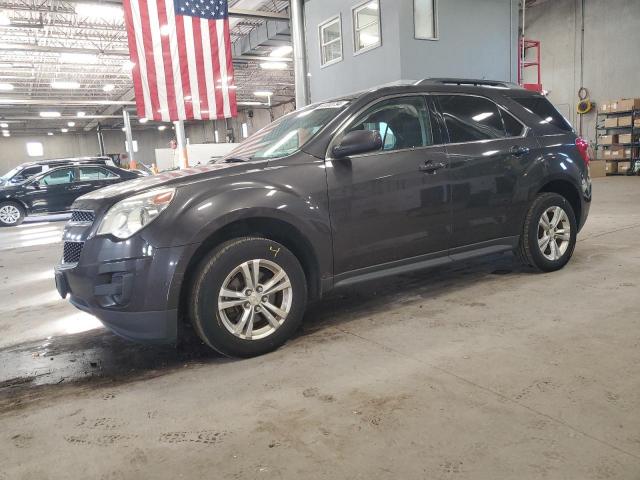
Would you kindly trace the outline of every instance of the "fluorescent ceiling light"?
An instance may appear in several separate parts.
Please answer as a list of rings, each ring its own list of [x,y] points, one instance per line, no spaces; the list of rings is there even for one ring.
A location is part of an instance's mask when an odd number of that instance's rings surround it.
[[[11,24],[11,22],[10,18],[6,12],[0,12],[0,26],[7,26]]]
[[[61,131],[63,133],[67,133],[69,130],[66,128],[62,128]]]
[[[260,64],[260,68],[267,70],[283,70],[287,69],[287,64],[284,62],[271,61],[269,62],[264,62]]]
[[[13,66],[13,64],[11,63],[4,62],[0,62],[0,68],[12,68]]]
[[[56,111],[43,111],[39,112],[40,117],[47,118],[56,118],[61,116],[61,113]]]
[[[67,122],[67,124],[69,127],[73,127],[75,126],[75,122],[71,121]]]
[[[3,134],[8,133],[9,133],[9,130],[2,130],[2,132]]]
[[[55,81],[51,83],[51,87],[54,89],[76,89],[80,88],[80,84],[78,82],[74,81]]]
[[[2,122],[4,123],[0,123],[0,128],[7,128],[10,126],[8,125],[10,124],[6,123]]]
[[[78,111],[76,116],[79,118],[85,117],[86,113],[82,111]]]
[[[61,63],[87,64],[94,64],[98,62],[98,57],[94,54],[86,53],[66,52],[60,54],[59,59]]]
[[[283,57],[289,54],[293,51],[293,47],[289,45],[285,46],[283,46],[275,49],[270,53],[270,57]]]
[[[146,118],[140,118],[139,121],[139,123],[144,124],[148,122],[148,119]]]
[[[113,84],[107,84],[103,86],[103,91],[106,92],[110,92],[114,90],[115,89],[115,85]]]
[[[47,134],[48,136],[52,136],[55,134],[52,132],[48,132]]]
[[[258,101],[245,101],[241,102],[238,102],[238,105],[245,106],[256,106],[263,105],[263,103]]]
[[[274,93],[271,91],[256,91],[253,93],[255,96],[262,97],[269,97],[273,95]]]
[[[5,137],[9,137],[10,135],[10,133],[8,132],[3,132],[3,136]]]
[[[10,91],[14,90],[14,85],[10,83],[0,83],[0,91]]]
[[[158,130],[161,131],[165,130],[167,127],[164,125],[160,125],[159,127],[158,125]]]
[[[80,16],[87,17],[105,19],[118,19],[122,20],[124,17],[124,13],[122,7],[113,5],[94,4],[84,3],[80,3],[75,6],[75,13]]]

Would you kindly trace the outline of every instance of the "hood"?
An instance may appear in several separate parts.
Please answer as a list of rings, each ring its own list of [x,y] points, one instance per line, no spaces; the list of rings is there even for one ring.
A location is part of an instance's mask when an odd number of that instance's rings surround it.
[[[6,183],[0,183],[0,198],[4,197],[8,194],[14,193],[18,190],[20,189],[20,184],[13,184],[9,182],[4,182]]]
[[[211,179],[229,176],[264,167],[267,161],[255,161],[257,162],[227,163],[200,166],[186,169],[167,172],[152,176],[142,177],[103,188],[87,194],[79,198],[78,201],[93,201],[105,199],[116,200],[149,190],[167,186],[177,187]]]

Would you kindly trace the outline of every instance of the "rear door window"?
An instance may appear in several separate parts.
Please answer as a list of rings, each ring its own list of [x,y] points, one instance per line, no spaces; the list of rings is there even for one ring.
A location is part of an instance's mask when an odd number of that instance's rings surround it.
[[[514,117],[514,116],[503,110],[501,110],[502,117],[506,134],[509,137],[518,137],[523,135],[525,128],[523,124]]]
[[[42,178],[41,183],[48,186],[69,184],[73,182],[75,177],[75,173],[74,168],[63,168],[55,170]]]
[[[531,113],[539,117],[541,124],[550,124],[564,131],[573,131],[572,127],[569,123],[555,108],[545,97],[539,96],[528,96],[526,97],[512,97],[512,99],[518,103]]]
[[[113,179],[118,178],[118,176],[106,169],[97,167],[79,167],[79,181],[89,181],[102,180]]]
[[[466,95],[436,95],[445,121],[451,143],[460,143],[484,140],[504,138],[505,132],[499,108],[495,103],[485,98]]]

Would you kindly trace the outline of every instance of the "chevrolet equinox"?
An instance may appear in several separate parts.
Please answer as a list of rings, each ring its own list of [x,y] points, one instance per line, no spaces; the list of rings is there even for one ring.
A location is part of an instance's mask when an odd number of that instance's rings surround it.
[[[533,269],[548,272],[564,267],[573,254],[577,234],[586,221],[591,201],[590,147],[543,96],[503,82],[451,79],[429,79],[418,82],[387,86],[302,108],[279,119],[246,140],[230,155],[211,165],[138,179],[91,192],[73,203],[73,217],[65,228],[63,256],[55,275],[58,292],[78,308],[93,314],[114,332],[131,340],[174,343],[180,322],[190,322],[203,342],[224,355],[244,357],[262,354],[281,346],[300,325],[307,303],[335,287],[510,250]]]

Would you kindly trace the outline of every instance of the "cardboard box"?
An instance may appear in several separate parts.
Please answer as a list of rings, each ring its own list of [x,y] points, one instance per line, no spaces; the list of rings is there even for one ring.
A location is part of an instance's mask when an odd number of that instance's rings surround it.
[[[636,128],[640,128],[640,118],[636,119],[635,119],[634,123],[634,127]]]
[[[628,172],[631,168],[631,162],[617,162],[617,173],[622,174],[624,174]]]
[[[617,133],[612,135],[604,135],[600,136],[600,141],[599,143],[603,145],[612,145],[618,143],[618,137]]]
[[[608,113],[610,108],[610,107],[609,103],[605,102],[604,102],[599,105],[598,110],[601,113]]]
[[[606,174],[614,174],[618,173],[618,162],[606,162],[605,169]]]
[[[637,109],[640,109],[640,98],[634,98],[630,99],[621,99],[616,102],[616,111],[622,112],[625,111],[629,111]]]
[[[595,178],[606,177],[606,162],[600,160],[598,161],[591,161],[589,167],[590,177]]]
[[[613,128],[618,127],[618,118],[616,117],[610,117],[605,119],[604,126],[606,128]]]
[[[631,133],[626,134],[619,134],[618,137],[618,142],[622,144],[632,143],[635,141],[633,140]],[[636,135],[635,140],[636,141],[638,140],[637,136]]]
[[[602,153],[602,157],[606,160],[611,158],[611,153],[612,153],[611,149],[603,149]]]
[[[632,116],[620,116],[622,117],[617,117],[617,123],[619,127],[631,127],[632,123]]]
[[[612,148],[611,151],[611,158],[614,159],[620,159],[624,158],[624,149],[620,148]]]

